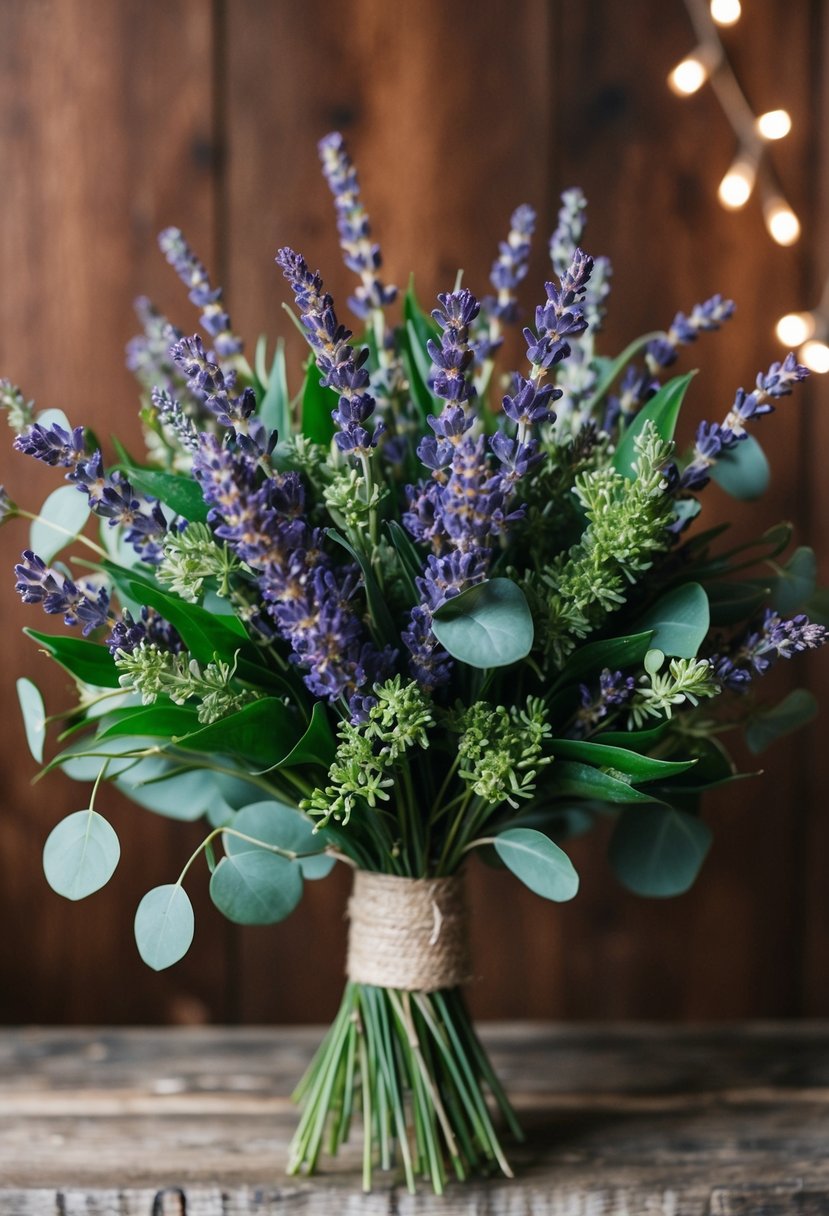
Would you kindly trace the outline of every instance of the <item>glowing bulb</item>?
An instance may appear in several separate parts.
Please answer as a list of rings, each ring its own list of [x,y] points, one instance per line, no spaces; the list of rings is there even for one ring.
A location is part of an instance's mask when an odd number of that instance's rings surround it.
[[[748,200],[752,192],[755,180],[756,170],[754,162],[738,158],[733,163],[723,178],[718,189],[718,196],[722,205],[729,210],[736,210],[742,208]]]
[[[810,370],[819,374],[826,374],[829,370],[829,345],[819,340],[809,340],[801,347],[798,353],[798,357]]]
[[[760,115],[756,120],[756,128],[759,134],[766,140],[778,140],[783,138],[791,132],[792,122],[790,116],[785,109],[776,109]]]
[[[798,347],[809,340],[814,335],[816,326],[814,315],[810,312],[797,312],[784,315],[778,321],[776,327],[776,335],[781,344],[790,348]]]
[[[711,0],[710,7],[711,16],[715,23],[723,27],[734,25],[739,19],[741,15],[741,5],[740,0]]]
[[[678,64],[669,75],[668,83],[673,92],[680,96],[690,96],[699,90],[709,77],[711,70],[697,53],[687,57]]]
[[[767,229],[775,242],[782,246],[789,246],[793,244],[799,239],[801,230],[800,223],[796,214],[782,198],[773,198],[764,205],[764,216]]]

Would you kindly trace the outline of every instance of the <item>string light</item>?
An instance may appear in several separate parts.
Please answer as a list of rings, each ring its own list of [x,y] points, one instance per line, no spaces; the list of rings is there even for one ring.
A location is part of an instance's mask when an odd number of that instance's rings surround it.
[[[826,374],[829,370],[829,346],[826,342],[816,339],[811,339],[800,347],[798,354],[799,360],[812,371],[818,374]]]
[[[740,0],[711,0],[710,7],[710,14],[716,24],[726,27],[736,24],[741,15],[741,5]]]
[[[756,161],[751,158],[739,155],[732,164],[722,179],[718,189],[718,196],[721,203],[726,209],[737,210],[743,207],[749,199],[753,190],[756,178]]]
[[[776,326],[776,336],[784,347],[797,350],[797,360],[817,374],[829,374],[829,279],[826,280],[819,305],[810,311],[792,312],[780,317]]]
[[[668,79],[671,89],[679,96],[691,96],[709,81],[738,141],[735,159],[721,180],[718,189],[719,202],[728,210],[739,210],[750,200],[759,176],[763,186],[763,208],[766,227],[772,239],[779,245],[790,246],[799,239],[801,229],[798,217],[783,196],[766,156],[766,144],[783,138],[791,131],[792,123],[788,111],[778,108],[756,115],[749,104],[725,52],[716,26],[733,26],[741,16],[741,3],[737,0],[684,0],[698,42],[696,48],[672,70]]]
[[[813,312],[794,312],[786,314],[779,319],[776,326],[776,335],[781,344],[790,348],[800,347],[814,336],[816,328],[816,319]]]
[[[764,217],[767,230],[775,242],[782,246],[789,246],[797,242],[800,236],[801,228],[797,215],[785,201],[777,195],[766,200],[764,204]]]
[[[756,120],[756,128],[758,133],[764,140],[775,141],[783,138],[791,132],[792,122],[789,113],[784,109],[776,109],[761,114]]]

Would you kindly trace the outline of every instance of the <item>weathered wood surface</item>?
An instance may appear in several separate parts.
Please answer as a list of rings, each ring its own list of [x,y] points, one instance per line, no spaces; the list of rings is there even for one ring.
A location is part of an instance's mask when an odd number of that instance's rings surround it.
[[[452,283],[458,264],[479,292],[513,206],[527,200],[540,210],[539,236],[522,299],[528,310],[548,269],[544,247],[560,189],[581,182],[591,200],[587,248],[610,255],[616,268],[607,351],[719,289],[736,298],[739,312],[724,335],[707,337],[683,358],[681,370],[700,364],[682,439],[697,416],[724,414],[734,390],[781,353],[771,332],[777,315],[816,302],[827,266],[829,201],[827,0],[763,0],[723,37],[752,102],[759,109],[786,105],[795,130],[772,154],[805,227],[802,245],[784,251],[767,239],[756,199],[739,216],[720,209],[715,189],[735,150],[710,90],[682,102],[667,91],[664,76],[694,40],[681,2],[481,0],[473,6],[357,0],[341,6],[274,0],[1,0],[0,25],[0,369],[42,406],[58,406],[108,440],[113,431],[135,445],[137,396],[121,355],[134,327],[130,298],[144,291],[190,333],[198,322],[182,288],[155,248],[155,232],[178,223],[226,287],[232,314],[252,346],[260,329],[295,337],[279,306],[287,296],[271,260],[278,244],[294,242],[323,273],[339,301],[351,289],[337,249],[332,204],[317,169],[315,141],[335,125],[347,133],[391,278],[404,285],[410,268],[425,302]],[[696,889],[658,907],[620,891],[595,836],[572,843],[583,892],[570,906],[545,906],[507,876],[477,868],[471,881],[478,980],[469,999],[483,1016],[716,1018],[829,1014],[828,749],[820,746],[824,720],[764,756],[764,783],[745,782],[711,796],[705,810],[716,840]],[[10,569],[26,542],[26,527],[13,522],[0,533],[0,619],[5,717],[0,738],[0,905],[17,929],[0,937],[0,1022],[316,1021],[333,1015],[341,988],[347,874],[310,885],[300,910],[284,924],[255,931],[230,928],[208,903],[204,878],[190,882],[199,927],[192,954],[170,973],[148,973],[131,944],[133,912],[146,889],[175,879],[200,829],[164,821],[105,794],[125,851],[111,886],[71,909],[44,885],[39,858],[48,830],[89,792],[53,773],[36,787],[13,694],[13,678],[26,674],[44,685],[50,713],[66,705],[65,677],[18,636],[21,625],[45,626],[38,609],[17,604]],[[738,513],[742,536],[788,516],[819,551],[823,581],[829,578],[826,379],[761,424],[775,467],[770,497],[737,510],[713,486],[706,492],[704,525]],[[0,481],[31,507],[59,482],[52,473],[12,454],[2,427]],[[776,692],[808,677],[824,705],[829,699],[829,654],[781,665]]]
[[[318,1030],[12,1031],[0,1035],[0,1212],[8,1216],[237,1216],[245,1214],[438,1213],[526,1216],[775,1216],[829,1213],[829,1023],[676,1030],[652,1025],[570,1028],[542,1025],[484,1027],[484,1036],[527,1130],[527,1142],[510,1153],[517,1177],[451,1186],[442,1201],[426,1194],[410,1197],[395,1178],[379,1173],[374,1194],[362,1195],[356,1147],[314,1179],[289,1179],[283,1174],[287,1144],[297,1116],[287,1096],[317,1043]]]

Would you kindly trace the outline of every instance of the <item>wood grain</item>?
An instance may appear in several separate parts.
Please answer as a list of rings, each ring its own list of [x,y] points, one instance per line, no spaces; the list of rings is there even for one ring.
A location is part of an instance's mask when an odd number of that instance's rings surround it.
[[[716,204],[716,184],[734,152],[731,135],[709,91],[682,103],[666,92],[664,75],[692,41],[682,5],[592,0],[561,6],[533,0],[454,7],[427,0],[409,6],[354,0],[332,19],[331,6],[250,0],[131,0],[94,9],[80,0],[4,0],[0,8],[0,368],[43,406],[58,405],[107,436],[137,437],[134,388],[121,363],[133,296],[146,291],[188,331],[196,316],[154,246],[157,229],[177,222],[226,284],[234,319],[252,347],[259,331],[287,334],[295,367],[301,348],[280,307],[287,294],[271,260],[278,245],[292,243],[320,268],[339,301],[350,287],[336,244],[333,210],[316,162],[315,141],[334,126],[347,133],[391,279],[404,286],[411,267],[424,303],[451,284],[459,264],[473,290],[480,290],[512,207],[528,200],[543,217],[523,300],[529,309],[546,272],[544,245],[561,188],[580,182],[591,200],[587,248],[611,255],[616,271],[607,350],[720,289],[737,299],[739,310],[726,335],[705,337],[680,366],[702,365],[683,427],[726,410],[734,390],[780,354],[771,333],[776,315],[816,300],[828,265],[829,161],[822,135],[828,119],[826,3],[748,5],[739,27],[723,36],[757,109],[787,105],[796,129],[773,156],[806,229],[801,249],[780,250],[767,239],[755,201],[737,217]],[[829,1012],[825,726],[819,724],[764,756],[765,775],[707,801],[716,843],[697,887],[681,899],[657,906],[620,892],[605,861],[602,836],[573,843],[572,854],[584,878],[581,898],[565,908],[541,903],[507,877],[475,866],[471,882],[478,977],[469,998],[479,1016],[704,1018]],[[7,712],[0,742],[2,903],[15,928],[0,939],[0,1021],[303,1020],[331,1017],[340,993],[348,874],[309,886],[300,910],[282,926],[245,932],[229,929],[194,881],[198,928],[194,952],[176,970],[157,977],[142,967],[131,944],[132,912],[144,890],[176,876],[198,833],[107,797],[126,849],[117,881],[85,905],[68,908],[43,883],[39,854],[47,832],[86,792],[55,775],[36,787],[11,689],[17,675],[32,674],[47,688],[49,709],[60,707],[64,681],[45,660],[17,642],[20,626],[43,621],[15,603],[8,578],[0,602]],[[775,467],[769,498],[739,511],[738,537],[787,516],[818,549],[823,577],[828,578],[825,381],[761,424]],[[0,449],[0,479],[29,504],[45,496],[55,479]],[[778,696],[806,677],[824,703],[829,697],[829,661],[825,655],[787,665],[768,687]],[[27,540],[16,523],[1,533],[0,559],[8,569]],[[734,509],[714,487],[706,492],[705,520],[712,523]]]
[[[510,1153],[518,1177],[452,1186],[440,1203],[428,1195],[409,1196],[394,1176],[382,1175],[370,1197],[360,1193],[358,1146],[350,1145],[340,1161],[310,1180],[283,1177],[286,1148],[296,1117],[287,1097],[319,1036],[315,1029],[285,1031],[201,1029],[184,1031],[8,1032],[0,1036],[0,1209],[24,1216],[71,1212],[137,1216],[295,1212],[424,1213],[603,1216],[650,1213],[654,1216],[724,1216],[731,1213],[819,1213],[829,1204],[826,1121],[829,1105],[829,1027],[808,1023],[798,1028],[768,1025],[676,1031],[654,1026],[618,1027],[490,1026],[485,1036],[495,1064],[508,1086],[527,1132],[527,1141]]]

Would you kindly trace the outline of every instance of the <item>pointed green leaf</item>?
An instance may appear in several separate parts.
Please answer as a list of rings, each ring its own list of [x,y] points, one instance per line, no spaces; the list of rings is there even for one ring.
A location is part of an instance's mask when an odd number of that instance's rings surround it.
[[[291,435],[290,401],[287,382],[287,374],[284,338],[277,341],[276,350],[267,383],[267,388],[258,410],[259,416],[267,431],[277,431],[280,439],[285,442]]]
[[[142,494],[159,500],[161,504],[169,509],[169,513],[181,516],[191,522],[206,522],[209,507],[204,499],[200,483],[190,476],[154,469],[147,469],[128,464],[123,466],[123,471],[135,488]]]
[[[708,597],[712,625],[717,626],[733,625],[751,618],[768,599],[771,593],[771,584],[773,580],[769,579],[765,584],[755,580],[748,580],[740,582],[730,582],[718,581],[707,584],[705,589]]]
[[[771,599],[771,606],[783,616],[789,616],[799,611],[814,593],[816,587],[817,563],[814,551],[810,547],[803,546],[796,549],[774,582]]]
[[[311,441],[327,447],[333,439],[335,429],[332,413],[338,406],[338,396],[333,390],[322,385],[320,373],[312,358],[308,365],[302,393],[302,434]]]
[[[82,530],[89,516],[90,511],[87,499],[76,486],[59,487],[49,495],[40,509],[39,518],[32,522],[30,530],[30,548],[48,565],[59,551],[71,543]]]
[[[98,738],[103,739],[121,736],[142,736],[170,738],[198,730],[200,726],[196,710],[188,707],[162,703],[157,703],[149,706],[138,705],[122,709],[114,718],[99,734]]]
[[[236,755],[259,766],[272,765],[278,757],[283,757],[292,750],[299,740],[300,735],[295,714],[279,698],[262,698],[245,706],[240,710],[195,731],[174,737],[172,741],[181,749],[209,754],[218,753]]]
[[[194,937],[194,913],[189,897],[179,884],[166,884],[150,890],[142,899],[137,909],[134,924],[135,940],[142,960],[154,970],[160,971],[176,963],[187,953]]]
[[[211,877],[209,890],[212,901],[227,918],[236,924],[271,924],[283,920],[297,906],[302,894],[302,871],[296,863],[261,849],[254,848],[247,851],[223,857]]]
[[[346,551],[358,565],[362,574],[364,588],[375,639],[379,645],[399,643],[399,633],[389,610],[386,599],[380,589],[370,563],[363,553],[359,552],[343,535],[333,528],[325,528],[326,534]]]
[[[525,657],[532,647],[534,628],[531,614],[525,597],[519,586],[507,578],[496,578],[473,586],[447,602],[435,614],[431,628],[439,643],[455,658],[476,668],[491,668],[509,665]]]
[[[695,657],[710,625],[710,614],[707,596],[703,588],[697,583],[687,583],[669,592],[644,614],[639,623],[644,628],[654,630],[649,647],[663,651],[665,655],[690,659]]]
[[[696,765],[696,760],[680,761],[670,761],[651,758],[620,746],[610,746],[600,742],[565,739],[550,740],[549,748],[554,757],[581,761],[595,767],[615,770],[626,775],[636,784],[672,777],[685,772]]]
[[[627,808],[618,819],[610,844],[609,857],[615,873],[625,887],[637,894],[657,898],[679,895],[688,890],[696,879],[711,843],[711,831],[698,817],[681,810],[663,806]]]
[[[728,493],[739,500],[750,501],[761,497],[768,487],[770,480],[770,470],[769,463],[760,445],[752,435],[746,435],[734,448],[722,452],[710,470],[712,480]]]
[[[70,814],[53,829],[46,841],[43,853],[43,866],[47,882],[59,894],[73,901],[84,898],[103,887],[114,873],[120,857],[120,847],[117,835],[109,823],[95,811],[87,809]]]
[[[612,670],[634,666],[641,663],[652,643],[652,629],[637,634],[591,642],[582,646],[571,655],[557,680],[555,685],[579,679],[587,673],[597,672],[606,666]]]
[[[661,438],[666,441],[673,440],[678,417],[681,406],[695,372],[691,372],[667,382],[639,412],[625,430],[618,444],[612,463],[615,470],[631,480],[635,474],[636,452],[635,441],[642,432],[647,422],[652,422]]]
[[[30,752],[38,764],[42,763],[46,729],[46,713],[41,694],[35,684],[27,678],[19,678],[15,684],[23,718],[26,737]]]
[[[57,635],[55,636],[27,628],[23,632],[37,642],[63,667],[75,677],[92,686],[104,688],[119,688],[118,672],[112,657],[105,646],[82,639]]]
[[[544,898],[558,902],[568,901],[576,895],[579,885],[579,877],[567,854],[542,833],[530,828],[512,828],[498,834],[494,841],[494,848],[498,856],[513,874],[532,891]]]
[[[615,770],[616,775],[577,761],[562,760],[554,762],[550,769],[550,788],[559,796],[581,797],[609,803],[654,803],[654,796],[637,789],[622,778],[621,770]]]
[[[327,770],[333,762],[336,744],[328,719],[328,715],[324,704],[318,700],[313,707],[311,720],[305,732],[299,740],[288,752],[266,768],[252,775],[264,775],[277,769],[306,764],[316,764]]]

